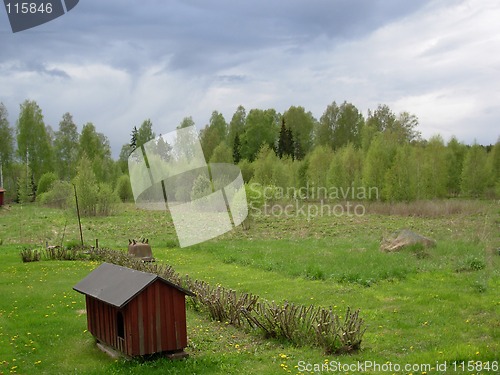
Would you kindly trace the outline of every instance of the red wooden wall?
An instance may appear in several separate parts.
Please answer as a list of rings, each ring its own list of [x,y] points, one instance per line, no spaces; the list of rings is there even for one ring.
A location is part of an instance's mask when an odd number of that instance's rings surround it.
[[[156,280],[124,306],[122,311],[124,326],[124,340],[118,338],[117,319],[118,308],[86,295],[88,329],[97,339],[126,354],[131,356],[151,354],[159,352],[183,350],[187,345],[186,313],[185,308],[185,295],[180,291],[160,281]]]

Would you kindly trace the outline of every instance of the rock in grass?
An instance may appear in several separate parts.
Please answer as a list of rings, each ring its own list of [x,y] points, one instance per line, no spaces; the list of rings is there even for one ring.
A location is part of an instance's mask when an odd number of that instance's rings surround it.
[[[388,238],[384,238],[381,243],[380,250],[387,252],[393,252],[401,250],[405,247],[420,244],[425,248],[434,247],[437,243],[433,240],[407,229],[403,229],[396,232]]]

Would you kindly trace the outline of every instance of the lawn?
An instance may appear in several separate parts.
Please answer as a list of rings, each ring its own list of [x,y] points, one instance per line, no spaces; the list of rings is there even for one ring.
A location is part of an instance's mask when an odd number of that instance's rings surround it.
[[[243,331],[222,322],[210,321],[206,313],[188,308],[189,359],[175,362],[162,359],[152,361],[114,361],[99,351],[86,328],[84,298],[71,288],[98,265],[94,261],[47,261],[22,263],[18,252],[25,247],[40,248],[49,245],[67,244],[80,241],[75,213],[41,207],[34,204],[0,209],[0,293],[0,374],[69,373],[243,374],[328,373],[361,373],[353,365],[372,365],[380,368],[364,368],[364,373],[471,373],[499,373],[493,369],[500,359],[500,207],[496,202],[455,202],[452,210],[447,202],[426,203],[432,210],[416,210],[379,204],[367,207],[367,214],[361,217],[317,217],[308,221],[301,217],[260,217],[255,219],[247,230],[239,228],[216,239],[184,249],[178,247],[172,222],[168,213],[140,211],[129,205],[123,205],[118,213],[106,218],[84,218],[81,223],[86,244],[93,244],[97,238],[101,246],[125,250],[129,238],[149,237],[157,261],[171,264],[179,273],[244,292],[251,292],[268,300],[331,306],[342,315],[348,306],[360,310],[367,327],[361,351],[347,355],[326,355],[320,349],[295,345],[284,341],[269,340],[256,333]],[[399,228],[408,228],[437,240],[437,246],[428,250],[414,249],[388,254],[378,251],[381,237]]]

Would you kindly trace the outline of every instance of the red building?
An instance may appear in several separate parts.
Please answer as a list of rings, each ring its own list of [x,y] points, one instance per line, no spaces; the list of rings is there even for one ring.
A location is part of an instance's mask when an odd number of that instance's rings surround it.
[[[88,329],[97,340],[129,356],[137,356],[158,353],[182,353],[187,344],[187,339],[185,295],[193,296],[192,293],[154,274],[147,273],[108,263],[104,263],[72,288],[85,295],[86,303]]]
[[[4,193],[7,191],[1,187],[0,188],[0,208],[3,205],[4,201]]]

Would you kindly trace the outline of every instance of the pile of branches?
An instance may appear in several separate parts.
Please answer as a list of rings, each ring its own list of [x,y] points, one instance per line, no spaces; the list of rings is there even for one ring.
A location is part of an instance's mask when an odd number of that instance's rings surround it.
[[[198,310],[205,309],[213,320],[225,322],[241,328],[260,331],[267,337],[287,340],[298,345],[311,345],[323,348],[327,354],[342,353],[348,353],[359,349],[365,331],[363,319],[359,317],[359,310],[353,311],[348,307],[343,319],[332,308],[298,305],[286,302],[282,304],[267,301],[254,294],[237,292],[218,285],[214,287],[203,281],[191,279],[188,275],[181,277],[171,266],[142,261],[129,256],[124,252],[105,249],[92,249],[90,257],[134,269],[155,274],[194,293],[191,301],[193,306]]]
[[[20,251],[20,255],[23,262],[33,262],[43,260],[82,260],[89,259],[87,252],[79,248],[73,248],[69,249],[56,246],[50,246],[52,247],[42,248],[37,249],[25,248]]]

